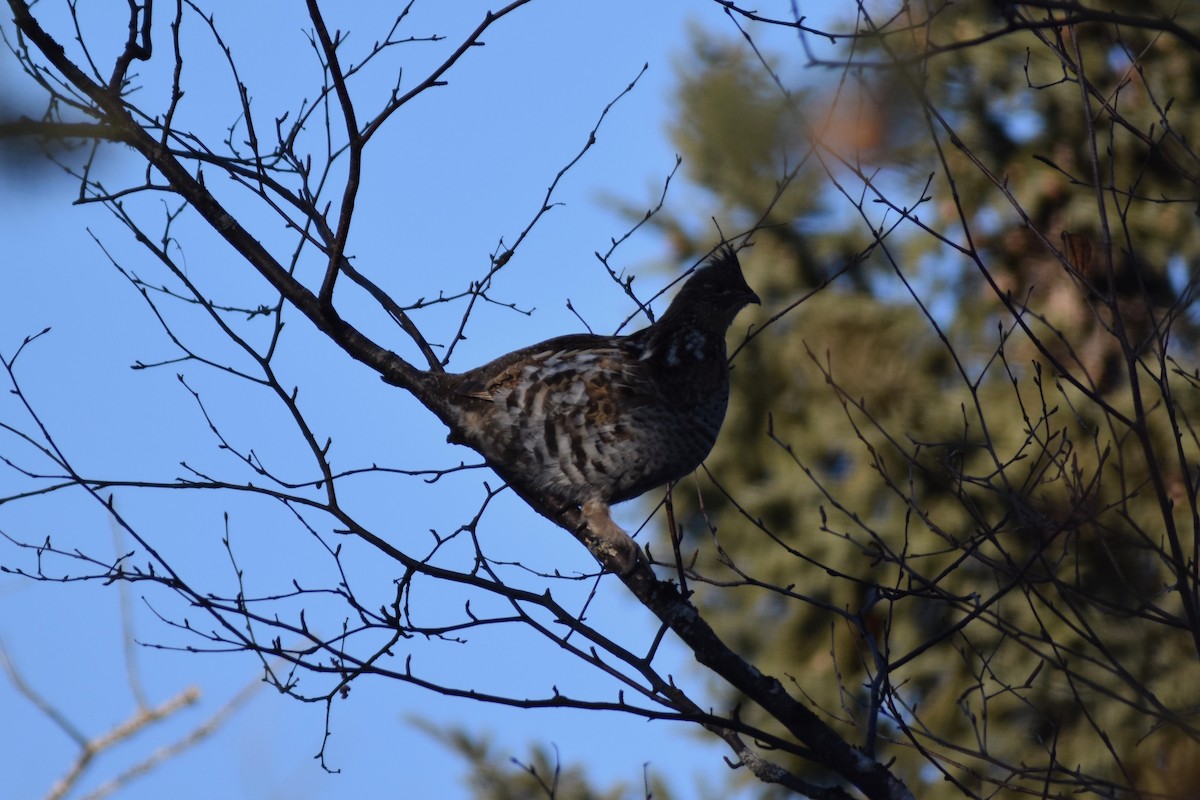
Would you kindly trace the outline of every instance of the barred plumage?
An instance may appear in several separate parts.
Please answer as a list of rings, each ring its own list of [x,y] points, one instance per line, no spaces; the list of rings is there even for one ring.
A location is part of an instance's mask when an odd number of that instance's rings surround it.
[[[725,415],[729,391],[725,333],[742,307],[760,300],[746,283],[734,250],[725,245],[685,283],[664,314],[649,327],[627,336],[566,335],[518,350],[463,374],[445,376],[461,402],[454,403],[463,442],[510,471],[527,477],[530,486],[569,506],[581,506],[594,533],[606,539],[622,533],[608,517],[607,505],[627,500],[687,475],[699,465],[712,448]]]

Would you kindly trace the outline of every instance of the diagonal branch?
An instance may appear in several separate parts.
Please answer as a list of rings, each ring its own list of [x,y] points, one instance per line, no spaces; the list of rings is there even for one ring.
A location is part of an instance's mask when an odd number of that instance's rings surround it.
[[[103,124],[143,156],[151,166],[160,172],[183,199],[297,309],[352,357],[387,376],[388,380],[411,391],[442,419],[446,418],[446,407],[420,379],[420,372],[400,357],[374,342],[341,318],[330,308],[323,307],[317,296],[288,272],[252,234],[237,221],[196,177],[172,154],[135,122],[122,99],[115,93],[93,81],[68,58],[63,48],[33,17],[27,5],[19,0],[8,0],[16,25],[66,79],[93,102],[103,114]]]
[[[364,139],[360,135],[353,104],[337,54],[337,48],[342,39],[339,31],[337,42],[331,38],[316,0],[307,0],[307,5],[320,45],[326,68],[332,81],[346,129],[348,157],[347,177],[344,186],[336,233],[328,246],[328,265],[318,296],[322,305],[331,308],[334,285],[343,260],[361,177],[362,153]]]

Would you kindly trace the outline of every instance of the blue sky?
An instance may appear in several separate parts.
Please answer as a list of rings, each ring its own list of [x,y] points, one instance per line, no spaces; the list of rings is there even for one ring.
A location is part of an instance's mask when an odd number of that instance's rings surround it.
[[[458,289],[483,274],[500,238],[510,243],[534,215],[554,174],[579,151],[603,108],[648,64],[635,90],[613,107],[593,148],[559,186],[554,207],[495,283],[494,294],[534,313],[484,306],[474,316],[452,366],[462,370],[525,344],[582,328],[567,302],[597,331],[613,330],[631,309],[593,256],[629,227],[602,199],[607,196],[652,206],[676,157],[666,132],[673,109],[674,62],[685,54],[688,25],[738,35],[716,3],[615,1],[531,4],[497,24],[448,76],[449,85],[428,92],[394,116],[369,152],[350,248],[358,266],[402,303]],[[177,357],[145,303],[112,265],[96,239],[127,269],[155,284],[166,277],[123,228],[100,206],[72,206],[76,182],[46,169],[27,182],[0,189],[0,233],[6,242],[5,295],[0,301],[0,355],[10,359],[24,337],[51,327],[18,361],[18,380],[58,443],[83,474],[172,480],[180,464],[238,474],[229,454],[218,451],[179,372],[228,435],[286,474],[310,476],[272,400],[195,363],[134,372],[129,364]],[[555,744],[566,763],[582,762],[600,785],[619,779],[637,789],[645,764],[686,795],[724,777],[723,748],[683,728],[608,714],[523,711],[449,699],[412,687],[378,680],[356,682],[349,698],[336,706],[328,758],[342,774],[326,775],[312,758],[322,738],[324,708],[280,697],[265,686],[216,736],[128,786],[121,798],[216,796],[231,798],[466,797],[462,761],[406,722],[410,715],[491,734],[498,752],[523,759],[530,743]],[[0,574],[0,640],[27,681],[89,736],[104,732],[133,713],[120,641],[118,592],[95,583],[47,586]],[[446,467],[471,454],[442,444],[444,433],[429,414],[327,344],[293,313],[276,366],[319,433],[334,437],[334,466]],[[270,591],[295,576],[308,585],[337,580],[313,544],[279,509],[242,498],[120,492],[116,506],[196,582],[229,591],[233,574],[220,539],[226,532],[253,591]],[[233,51],[261,126],[310,95],[320,79],[298,6],[279,19],[274,4],[207,3]],[[473,687],[543,697],[553,685],[586,696],[613,698],[616,687],[535,638],[510,640],[482,633],[463,646],[412,644],[417,667]],[[253,657],[136,650],[151,705],[193,685],[202,691],[200,704],[100,758],[81,785],[85,792],[191,729],[259,673]],[[415,479],[347,482],[343,496],[364,519],[402,546],[418,546],[432,527],[445,533],[469,519],[483,497],[483,472],[470,472],[430,487]],[[0,767],[12,797],[41,797],[74,757],[73,743],[2,680],[0,706],[8,724]],[[412,34],[444,33],[443,43],[412,43],[352,86],[363,114],[385,99],[400,64],[405,87],[442,59],[483,17],[487,4],[418,2],[406,26]],[[506,495],[490,507],[479,533],[494,558],[520,559],[539,569],[587,570],[590,558],[575,542]],[[113,552],[111,523],[95,499],[78,494],[0,506],[0,530],[28,541],[46,538],[101,554]],[[174,224],[172,250],[217,302],[256,303],[273,299],[262,281],[204,226],[185,215]],[[192,16],[182,119],[214,138],[237,117],[227,67]],[[589,619],[635,645],[654,635],[649,615],[608,579]],[[139,640],[172,645],[199,644],[155,620],[155,610],[177,619],[194,614],[163,593],[133,586],[129,594]],[[647,287],[663,286],[673,269],[667,244],[647,231],[625,242],[612,262]],[[383,4],[329,4],[329,27],[352,31],[348,51],[361,53],[388,29]],[[293,245],[279,220],[246,193],[220,186],[232,209],[281,258]],[[362,593],[386,599],[397,568],[364,549],[346,556]],[[392,325],[348,292],[342,312],[411,361],[419,356]],[[178,329],[215,358],[238,358],[195,317],[177,309]],[[98,172],[117,187],[142,171],[131,154],[110,146]],[[667,203],[701,227],[708,211],[699,195],[679,179]],[[661,667],[705,697],[705,681],[683,652],[667,651]],[[462,307],[426,311],[418,320],[432,340],[452,334]],[[150,110],[162,107],[162,62],[139,67],[146,88],[137,97]],[[431,587],[420,594],[429,620],[458,610],[464,598]],[[95,42],[118,42],[121,30],[100,16],[82,21]],[[46,463],[10,436],[0,441],[0,453],[41,469]],[[6,391],[0,420],[29,431],[34,425]],[[153,231],[165,211],[158,197],[130,201]],[[0,76],[17,97],[30,96],[8,59]],[[71,36],[45,2],[34,7],[61,40]],[[17,474],[0,470],[0,496],[27,486]],[[628,527],[640,522],[636,503],[617,514]],[[0,544],[0,564],[23,558]],[[156,58],[169,56],[162,38]]]

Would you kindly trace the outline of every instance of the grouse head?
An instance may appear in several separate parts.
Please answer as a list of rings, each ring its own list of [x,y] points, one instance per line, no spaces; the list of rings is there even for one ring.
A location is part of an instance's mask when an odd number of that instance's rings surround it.
[[[641,358],[662,361],[667,368],[685,368],[690,364],[707,361],[707,369],[724,371],[725,349],[725,334],[740,310],[749,304],[760,304],[759,296],[747,285],[735,252],[728,245],[724,245],[686,281],[665,312],[653,325],[633,335],[647,344]]]
[[[716,253],[687,280],[657,324],[664,326],[688,326],[725,333],[740,310],[749,304],[760,304],[760,298],[748,285],[743,275],[736,253],[727,245],[722,245]]]

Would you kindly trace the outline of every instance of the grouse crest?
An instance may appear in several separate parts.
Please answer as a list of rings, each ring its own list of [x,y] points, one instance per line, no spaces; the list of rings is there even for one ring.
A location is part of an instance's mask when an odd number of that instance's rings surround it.
[[[452,403],[458,434],[454,440],[472,447],[493,463],[524,477],[529,486],[568,506],[580,507],[590,530],[627,571],[640,556],[637,546],[609,517],[608,505],[628,500],[691,473],[711,451],[726,413],[730,385],[725,336],[737,313],[747,304],[761,302],[744,278],[735,251],[726,244],[685,282],[663,315],[651,325],[630,335],[575,334],[558,337],[518,350],[464,373],[444,376],[455,397]]]

